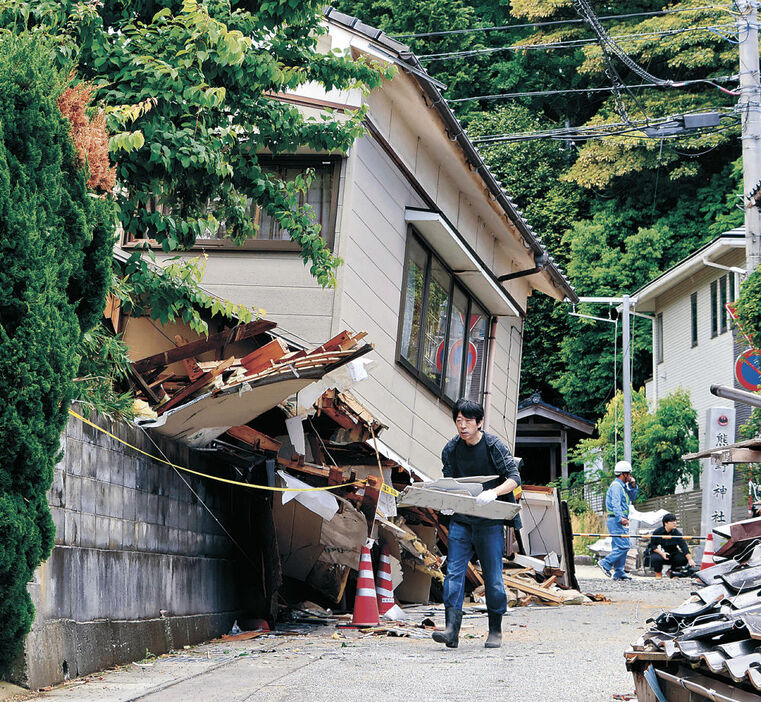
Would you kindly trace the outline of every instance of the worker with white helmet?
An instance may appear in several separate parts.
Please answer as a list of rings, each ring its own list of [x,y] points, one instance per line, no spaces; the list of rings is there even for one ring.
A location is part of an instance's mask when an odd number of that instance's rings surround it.
[[[598,565],[607,577],[611,577],[615,580],[631,580],[630,576],[626,574],[625,569],[626,558],[630,545],[628,534],[628,519],[630,502],[634,500],[639,492],[632,471],[632,465],[627,461],[623,460],[617,462],[614,469],[615,478],[607,491],[605,501],[607,516],[608,533],[612,535],[612,551],[607,557],[599,561]]]

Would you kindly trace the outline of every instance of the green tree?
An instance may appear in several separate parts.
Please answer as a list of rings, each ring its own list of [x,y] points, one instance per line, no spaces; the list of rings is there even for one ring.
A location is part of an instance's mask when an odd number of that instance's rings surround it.
[[[632,467],[640,489],[640,497],[646,498],[673,494],[677,485],[684,485],[699,475],[700,467],[697,461],[686,462],[681,459],[682,455],[696,451],[698,446],[697,416],[686,391],[679,390],[663,398],[654,412],[649,411],[644,391],[633,392],[632,397]],[[582,440],[571,455],[571,459],[586,463],[602,458],[604,468],[600,474],[601,484],[607,485],[612,480],[615,463],[623,458],[623,395],[620,391],[608,404],[604,416],[597,422],[598,438]]]
[[[377,86],[390,72],[346,56],[317,52],[317,42],[326,31],[320,26],[321,3],[315,1],[273,0],[261,3],[227,0],[108,0],[89,4],[68,0],[54,4],[41,0],[0,4],[0,24],[13,30],[25,25],[56,36],[61,60],[75,59],[78,78],[93,81],[96,101],[106,108],[112,153],[117,161],[117,204],[119,221],[127,234],[156,239],[166,252],[185,249],[206,233],[240,242],[258,234],[253,201],[274,217],[300,246],[302,257],[321,284],[332,285],[339,260],[329,251],[307,207],[300,205],[300,197],[309,182],[309,176],[285,183],[260,165],[259,152],[289,153],[302,146],[328,152],[347,149],[363,129],[361,109],[345,115],[307,116],[294,105],[278,100],[275,96],[314,81],[328,89],[365,89]],[[146,266],[134,260],[132,277],[151,275]]]
[[[68,83],[68,72],[56,69],[50,45],[40,37],[3,35],[0,41],[0,247],[0,376],[4,401],[0,410],[0,641],[0,671],[5,670],[18,652],[35,613],[26,588],[35,568],[51,552],[55,530],[48,510],[46,493],[52,481],[53,468],[60,455],[60,435],[65,425],[79,359],[77,352],[83,335],[100,316],[109,277],[114,212],[108,200],[91,196],[86,187],[87,173],[81,166],[70,135],[71,125],[62,115],[55,101]]]

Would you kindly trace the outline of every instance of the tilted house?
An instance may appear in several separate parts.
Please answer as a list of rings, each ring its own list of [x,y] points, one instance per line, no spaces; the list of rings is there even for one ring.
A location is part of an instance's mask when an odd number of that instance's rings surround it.
[[[344,329],[368,330],[376,363],[369,380],[359,383],[354,394],[387,427],[382,450],[430,476],[440,473],[440,450],[453,433],[451,405],[461,395],[485,402],[488,427],[513,447],[524,322],[528,297],[537,290],[559,299],[577,299],[572,287],[484,163],[443,98],[441,84],[429,77],[409,48],[356,19],[330,9],[324,14],[328,33],[319,40],[322,50],[343,50],[400,68],[394,78],[366,96],[359,91],[326,92],[317,86],[277,96],[314,115],[328,109],[340,112],[367,105],[366,132],[346,153],[299,153],[268,158],[269,167],[288,179],[310,167],[316,175],[307,197],[322,225],[325,239],[343,262],[335,289],[322,289],[301,262],[297,245],[265,215],[261,216],[259,236],[238,249],[221,239],[198,242],[209,254],[204,285],[220,297],[266,309],[267,315],[278,321],[280,333],[300,343],[316,344]],[[499,277],[523,272],[521,276],[500,283]]]

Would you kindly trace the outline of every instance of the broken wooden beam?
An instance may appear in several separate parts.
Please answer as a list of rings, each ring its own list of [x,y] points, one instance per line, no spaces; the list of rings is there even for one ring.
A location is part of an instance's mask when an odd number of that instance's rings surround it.
[[[278,326],[273,322],[262,320],[258,320],[239,325],[231,329],[213,334],[204,339],[200,339],[178,347],[143,358],[132,363],[132,367],[139,373],[144,373],[160,366],[166,366],[217,348],[249,338],[268,331]]]
[[[563,604],[563,598],[547,590],[542,589],[538,584],[532,585],[519,578],[515,578],[507,575],[503,575],[504,582],[512,588],[518,590],[527,594],[536,596],[543,600],[558,604]]]
[[[271,451],[277,453],[283,444],[263,433],[256,430],[251,427],[245,425],[232,427],[227,430],[228,435],[256,449],[264,451]]]

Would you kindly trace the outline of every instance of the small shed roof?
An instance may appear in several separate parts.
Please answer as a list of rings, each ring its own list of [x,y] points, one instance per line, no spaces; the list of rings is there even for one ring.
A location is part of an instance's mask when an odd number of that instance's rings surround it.
[[[594,423],[579,416],[568,412],[550,404],[544,401],[539,393],[534,393],[532,396],[520,402],[518,408],[517,419],[518,421],[536,416],[551,420],[571,429],[575,430],[587,435],[591,435],[595,427]]]

